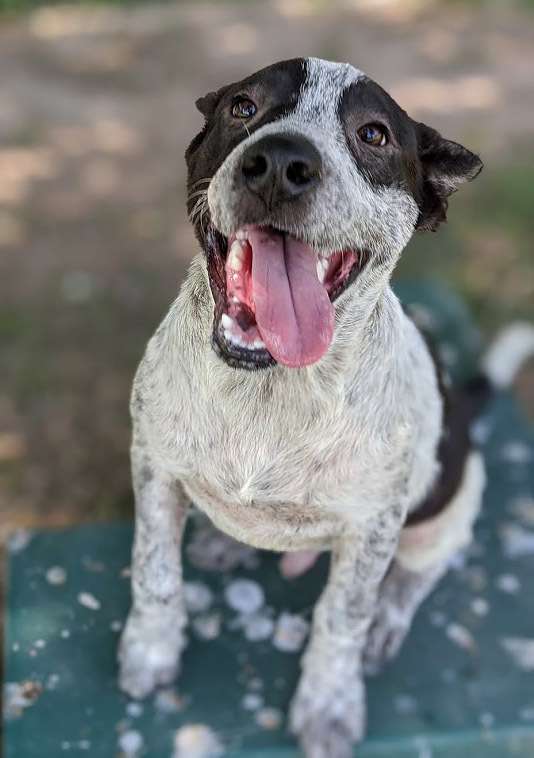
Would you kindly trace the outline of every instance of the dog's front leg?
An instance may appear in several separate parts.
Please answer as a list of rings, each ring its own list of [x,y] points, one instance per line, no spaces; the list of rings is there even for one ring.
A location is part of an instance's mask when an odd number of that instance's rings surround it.
[[[396,513],[390,512],[382,518],[377,518],[369,528],[356,534],[347,534],[337,539],[333,547],[329,580],[314,612],[311,640],[303,658],[303,671],[291,706],[290,729],[299,736],[304,758],[346,758],[352,754],[352,745],[363,738],[366,718],[365,692],[362,676],[362,654],[376,602],[378,588],[393,556],[402,519],[401,509]]]
[[[139,698],[146,696],[158,685],[170,683],[177,674],[184,641],[183,629],[187,620],[183,601],[182,578],[181,544],[188,504],[185,494],[176,480],[156,466],[145,446],[137,441],[132,447],[132,470],[136,509],[136,520],[132,562],[132,589],[133,603],[121,638],[118,655],[120,669],[119,686],[132,697]]]

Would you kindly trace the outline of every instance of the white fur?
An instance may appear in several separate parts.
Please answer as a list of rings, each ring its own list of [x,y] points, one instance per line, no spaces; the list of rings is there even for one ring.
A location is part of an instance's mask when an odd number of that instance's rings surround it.
[[[446,562],[459,551],[467,547],[471,541],[473,525],[479,511],[486,479],[484,464],[480,453],[472,452],[467,460],[461,485],[447,508],[435,517],[413,526],[405,528],[401,533],[396,553],[396,559],[404,568],[416,572],[423,572],[436,565]]]

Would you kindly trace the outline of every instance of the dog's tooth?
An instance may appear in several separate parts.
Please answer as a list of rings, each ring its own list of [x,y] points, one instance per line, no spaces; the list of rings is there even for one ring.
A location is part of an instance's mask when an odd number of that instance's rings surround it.
[[[325,274],[325,270],[322,265],[320,261],[318,261],[317,264],[317,272],[318,280],[322,283],[324,282]]]
[[[248,239],[248,235],[247,231],[243,229],[239,229],[236,233],[235,238],[240,241],[244,241]]]
[[[256,338],[253,343],[255,349],[263,349],[265,348],[265,344],[262,339]]]
[[[232,298],[232,302],[237,303],[239,303],[240,302],[238,297],[237,296],[233,296]]]
[[[233,321],[229,315],[225,313],[223,313],[221,319],[221,323],[224,329],[229,329],[233,326]]]
[[[244,252],[241,243],[236,239],[232,244],[228,254],[227,263],[228,267],[235,272],[238,272],[242,270],[244,261]]]
[[[233,342],[234,337],[231,331],[227,329],[225,329],[224,332],[224,336],[227,341],[232,342]]]

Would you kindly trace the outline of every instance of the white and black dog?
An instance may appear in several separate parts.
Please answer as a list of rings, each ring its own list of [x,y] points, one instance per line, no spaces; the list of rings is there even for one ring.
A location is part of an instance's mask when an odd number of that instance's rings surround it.
[[[197,101],[207,121],[187,150],[189,210],[203,252],[196,256],[176,302],[150,342],[135,379],[131,406],[134,426],[132,460],[137,517],[132,570],[133,606],[122,636],[119,653],[121,688],[135,698],[176,677],[184,641],[185,614],[182,585],[181,540],[189,502],[193,501],[226,534],[260,548],[289,552],[285,572],[298,571],[319,550],[331,550],[330,577],[314,612],[313,626],[289,720],[307,758],[340,758],[349,755],[365,726],[364,665],[375,667],[398,651],[418,606],[444,572],[452,555],[469,543],[485,480],[481,456],[471,448],[462,398],[452,394],[423,337],[388,286],[397,259],[415,230],[434,229],[445,219],[448,195],[481,171],[479,157],[408,116],[376,83],[348,64],[301,58],[278,63]],[[521,359],[516,350],[505,371],[511,375]]]

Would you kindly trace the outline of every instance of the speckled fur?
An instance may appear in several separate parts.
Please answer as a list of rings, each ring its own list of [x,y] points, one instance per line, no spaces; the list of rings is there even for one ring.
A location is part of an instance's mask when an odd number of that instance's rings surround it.
[[[336,301],[336,327],[331,347],[321,360],[307,368],[289,369],[279,366],[255,372],[231,369],[211,348],[213,308],[204,255],[196,256],[176,302],[150,342],[135,379],[131,408],[134,426],[132,461],[137,513],[133,566],[133,606],[120,645],[120,687],[137,698],[176,676],[183,639],[184,614],[181,587],[180,541],[188,499],[192,499],[217,527],[238,540],[270,550],[331,549],[331,576],[315,610],[311,639],[303,660],[303,671],[291,709],[290,727],[299,737],[305,758],[344,758],[364,733],[366,712],[361,660],[372,624],[371,658],[377,634],[383,639],[398,625],[392,581],[401,581],[408,609],[402,620],[403,636],[422,597],[429,591],[450,555],[436,556],[437,568],[403,582],[400,568],[387,575],[407,513],[419,503],[434,482],[438,469],[436,452],[441,430],[442,406],[434,365],[419,331],[406,316],[388,284],[394,265],[417,224],[418,210],[412,195],[398,187],[373,187],[358,170],[348,151],[336,111],[337,93],[363,75],[350,66],[309,59],[307,81],[296,108],[286,117],[261,127],[232,151],[210,182],[208,198],[212,220],[227,235],[247,219],[239,219],[239,193],[234,181],[235,169],[245,145],[277,130],[307,135],[321,152],[326,170],[306,219],[285,218],[285,228],[318,249],[331,251],[350,246],[368,248],[372,257],[353,285]],[[473,493],[472,513],[479,507],[480,491]],[[452,540],[446,552],[456,551]],[[383,580],[383,602],[378,600]]]

